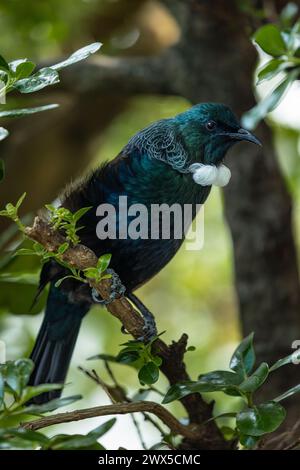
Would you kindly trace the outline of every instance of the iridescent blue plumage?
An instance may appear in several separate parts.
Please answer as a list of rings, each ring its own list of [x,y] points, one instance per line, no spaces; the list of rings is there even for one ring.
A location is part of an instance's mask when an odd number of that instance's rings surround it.
[[[62,201],[62,205],[73,212],[82,207],[93,207],[80,221],[84,227],[80,232],[81,242],[92,249],[99,256],[105,253],[112,253],[111,267],[117,272],[129,295],[137,288],[155,276],[173,257],[183,242],[183,238],[175,239],[173,235],[168,239],[135,239],[131,237],[99,240],[96,234],[96,228],[99,221],[96,211],[99,204],[110,204],[116,208],[117,218],[116,232],[123,220],[118,220],[120,196],[126,196],[128,207],[134,204],[144,204],[150,211],[154,204],[192,204],[194,217],[197,204],[203,204],[209,195],[211,187],[195,184],[189,167],[196,163],[220,165],[229,147],[239,140],[257,142],[254,136],[241,129],[237,120],[229,108],[223,105],[209,103],[195,106],[173,118],[158,121],[135,135],[114,160],[102,166],[84,181],[69,188]],[[49,263],[43,270],[40,283],[52,282],[51,293],[48,300],[44,321],[31,357],[37,365],[31,379],[32,384],[47,382],[63,381],[65,376],[78,331],[81,319],[88,310],[93,301],[89,287],[76,281],[66,280],[59,289],[52,284],[65,274],[62,267],[54,263]],[[66,323],[69,323],[69,335],[65,334]],[[49,400],[49,395],[45,394],[41,400]],[[171,235],[175,220],[171,219]]]

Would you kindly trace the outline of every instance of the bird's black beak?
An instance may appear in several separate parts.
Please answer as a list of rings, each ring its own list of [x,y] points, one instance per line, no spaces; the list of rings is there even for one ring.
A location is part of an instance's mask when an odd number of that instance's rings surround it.
[[[251,142],[260,146],[262,146],[262,144],[259,139],[247,130],[243,128],[239,128],[237,132],[227,134],[229,137],[235,140],[240,141],[247,141]]]

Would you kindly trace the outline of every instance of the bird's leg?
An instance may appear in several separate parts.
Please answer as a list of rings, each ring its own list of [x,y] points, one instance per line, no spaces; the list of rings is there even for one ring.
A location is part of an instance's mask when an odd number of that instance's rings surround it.
[[[118,298],[123,297],[126,291],[126,289],[124,285],[123,285],[118,275],[113,269],[109,268],[105,271],[111,275],[111,290],[110,294],[109,299],[106,300],[102,299],[98,292],[97,292],[95,288],[93,288],[91,293],[93,301],[96,303],[104,305],[108,305],[109,304]]]
[[[139,310],[143,317],[145,324],[143,328],[144,332],[144,335],[137,339],[145,343],[148,343],[153,337],[157,336],[157,329],[154,316],[149,310],[139,299],[135,294],[131,293],[127,293],[126,296],[135,306]]]

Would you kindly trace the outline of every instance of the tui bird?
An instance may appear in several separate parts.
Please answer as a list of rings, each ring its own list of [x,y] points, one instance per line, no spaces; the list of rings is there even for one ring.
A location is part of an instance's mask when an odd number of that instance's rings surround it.
[[[215,103],[199,104],[172,118],[160,120],[150,125],[133,136],[115,159],[103,165],[84,180],[69,187],[62,198],[60,205],[74,212],[83,207],[91,207],[81,220],[83,227],[80,232],[81,243],[92,249],[98,257],[107,253],[112,254],[110,266],[116,293],[112,293],[112,300],[117,293],[126,295],[140,311],[145,319],[145,341],[156,333],[153,316],[133,292],[157,274],[173,257],[183,242],[184,237],[164,239],[160,237],[146,239],[142,238],[134,239],[130,237],[99,239],[95,231],[98,223],[97,207],[104,203],[112,205],[118,215],[120,211],[118,201],[120,196],[127,196],[128,207],[133,204],[142,204],[150,210],[153,204],[191,204],[194,209],[192,215],[196,216],[196,206],[205,202],[213,184],[221,186],[229,182],[230,172],[223,164],[225,154],[232,145],[242,140],[260,144],[256,137],[241,127],[235,116],[227,106]],[[87,285],[74,280],[66,279],[59,287],[55,287],[55,282],[66,274],[63,267],[52,261],[43,266],[40,282],[41,289],[50,281],[50,286],[45,315],[30,358],[36,364],[30,380],[31,386],[43,383],[64,383],[82,319],[94,303],[102,301]],[[58,391],[42,394],[33,401],[40,403],[59,396]],[[174,226],[174,220],[169,223]]]

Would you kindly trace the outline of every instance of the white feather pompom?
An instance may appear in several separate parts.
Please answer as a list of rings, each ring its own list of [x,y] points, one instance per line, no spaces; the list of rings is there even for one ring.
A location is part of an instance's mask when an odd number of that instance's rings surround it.
[[[231,178],[231,172],[229,168],[222,164],[216,169],[218,170],[216,179],[214,183],[214,185],[221,187],[222,187],[226,186],[229,182]]]
[[[198,184],[202,186],[208,186],[215,185],[221,187],[226,186],[231,178],[231,174],[230,170],[226,166],[222,164],[217,167],[213,165],[206,165],[199,163],[195,163],[188,168],[193,175],[193,180]]]

